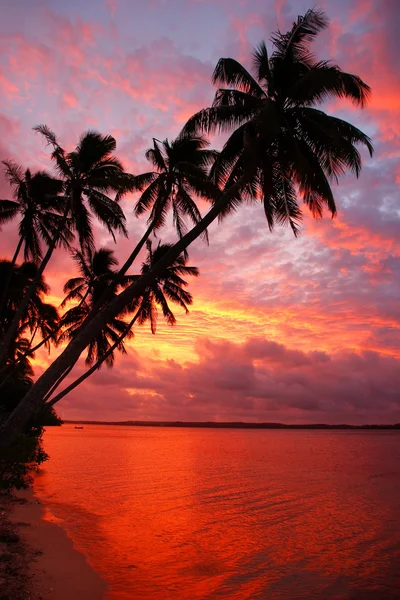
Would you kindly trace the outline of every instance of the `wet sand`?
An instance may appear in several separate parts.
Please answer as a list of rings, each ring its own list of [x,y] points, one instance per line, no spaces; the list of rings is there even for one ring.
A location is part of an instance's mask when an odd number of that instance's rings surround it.
[[[9,517],[27,548],[26,557],[28,564],[28,574],[31,580],[30,587],[31,597],[46,600],[71,600],[72,598],[90,600],[103,600],[106,592],[106,584],[87,562],[85,556],[74,548],[72,541],[58,524],[45,519],[45,507],[34,495],[32,490],[16,493],[18,502],[14,503]]]

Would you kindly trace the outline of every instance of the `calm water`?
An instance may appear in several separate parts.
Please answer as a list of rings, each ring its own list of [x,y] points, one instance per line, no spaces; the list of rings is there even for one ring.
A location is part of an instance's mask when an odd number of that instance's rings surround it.
[[[45,446],[51,458],[35,481],[36,492],[48,505],[51,518],[58,520],[95,569],[106,579],[109,585],[107,600],[158,599],[248,599],[283,600],[317,599],[386,600],[400,598],[400,434],[395,432],[364,432],[211,430],[85,426],[83,431],[64,426],[48,430],[45,436]]]

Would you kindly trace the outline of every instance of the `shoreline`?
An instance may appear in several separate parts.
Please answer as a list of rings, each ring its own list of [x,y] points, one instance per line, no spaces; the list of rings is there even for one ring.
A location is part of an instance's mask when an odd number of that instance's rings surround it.
[[[27,585],[29,596],[33,600],[70,600],[74,598],[85,598],[85,600],[104,600],[107,588],[106,583],[94,569],[88,563],[85,556],[75,548],[71,539],[60,525],[45,518],[45,505],[35,495],[32,487],[15,493],[8,516],[9,521],[23,543],[25,550]]]

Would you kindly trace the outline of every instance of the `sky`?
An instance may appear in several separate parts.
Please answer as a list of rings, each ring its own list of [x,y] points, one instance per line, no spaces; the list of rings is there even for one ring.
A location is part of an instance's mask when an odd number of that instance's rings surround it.
[[[202,276],[189,284],[195,301],[188,315],[176,310],[177,324],[173,329],[160,321],[155,337],[146,326],[138,329],[126,356],[118,356],[114,369],[104,368],[57,405],[62,418],[108,420],[222,420],[348,423],[400,423],[400,36],[400,13],[397,0],[322,0],[317,5],[331,18],[330,28],[321,34],[314,48],[318,58],[330,58],[344,70],[360,75],[373,89],[369,106],[361,111],[341,100],[325,107],[329,112],[353,122],[372,137],[376,151],[372,160],[363,152],[364,168],[359,179],[346,175],[334,189],[339,216],[315,222],[305,213],[301,236],[295,240],[288,230],[279,228],[270,234],[260,205],[247,206],[210,229],[210,246],[198,240],[190,249],[190,264],[198,266]],[[117,152],[127,170],[136,174],[148,170],[144,154],[154,138],[174,138],[191,114],[211,103],[214,93],[210,78],[218,58],[230,56],[249,65],[252,48],[278,28],[287,31],[294,19],[313,5],[303,0],[90,0],[12,0],[0,0],[0,160],[10,158],[32,168],[50,168],[47,148],[32,127],[43,122],[56,132],[65,148],[72,149],[83,131],[93,129],[116,136]],[[112,247],[122,262],[145,229],[146,219],[133,216],[134,197],[124,199],[130,237],[114,244],[105,230],[96,226],[98,246]],[[58,252],[47,270],[51,302],[60,305],[63,284],[75,271],[70,255]],[[17,241],[16,225],[9,225],[1,233],[0,255],[10,258]],[[56,355],[40,351],[36,354],[35,371],[38,376]],[[11,197],[6,183],[0,178],[0,198]],[[173,230],[167,226],[161,240],[174,241]],[[67,383],[85,370],[81,359]],[[208,207],[200,201],[202,213]],[[220,138],[212,141],[219,148]]]

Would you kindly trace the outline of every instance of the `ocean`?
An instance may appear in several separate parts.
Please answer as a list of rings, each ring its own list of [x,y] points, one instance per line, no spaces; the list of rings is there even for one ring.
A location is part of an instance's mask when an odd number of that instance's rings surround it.
[[[49,428],[44,435],[44,445],[51,458],[35,478],[35,493],[47,506],[46,517],[59,523],[67,532],[76,547],[108,584],[107,600],[173,600],[215,599],[254,600],[395,600],[400,598],[400,431],[344,431],[207,429],[86,425],[79,431],[70,424],[58,428]]]

